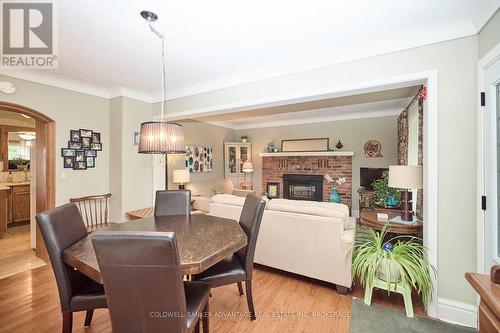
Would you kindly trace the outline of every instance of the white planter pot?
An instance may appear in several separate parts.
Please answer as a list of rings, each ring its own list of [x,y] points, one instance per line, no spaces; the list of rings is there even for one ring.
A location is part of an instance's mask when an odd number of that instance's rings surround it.
[[[382,260],[378,268],[377,277],[384,281],[397,282],[401,279],[400,273],[395,264],[393,260],[389,259],[382,259]],[[387,270],[386,266],[389,265],[389,275],[391,276],[387,276]]]

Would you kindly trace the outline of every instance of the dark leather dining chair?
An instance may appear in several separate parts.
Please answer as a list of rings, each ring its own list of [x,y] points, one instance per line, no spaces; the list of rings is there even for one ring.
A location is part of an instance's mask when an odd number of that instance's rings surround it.
[[[160,216],[183,215],[189,215],[190,213],[191,192],[188,190],[161,190],[156,192],[154,216]]]
[[[201,273],[194,276],[194,280],[206,282],[210,284],[211,288],[214,288],[230,284],[237,283],[240,295],[243,295],[242,281],[245,281],[247,301],[252,321],[256,319],[252,293],[252,275],[255,249],[260,226],[266,203],[259,197],[252,194],[247,194],[240,218],[239,223],[247,237],[247,246],[229,257],[223,260]]]
[[[204,333],[208,333],[208,316],[203,316],[208,310],[208,300],[210,292],[209,284],[200,282],[183,282],[180,267],[180,263],[175,234],[170,232],[100,231],[97,231],[91,236],[108,301],[113,332],[124,333],[142,333],[199,331],[199,318],[202,317]]]
[[[67,265],[63,261],[63,250],[88,234],[87,229],[83,221],[77,206],[72,203],[64,205],[36,215],[36,220],[47,249],[55,276],[59,293],[61,309],[63,317],[63,333],[72,331],[72,326],[73,312],[82,311],[87,311],[84,326],[90,326],[94,309],[107,307],[106,299],[102,285],[95,282],[86,276]]]

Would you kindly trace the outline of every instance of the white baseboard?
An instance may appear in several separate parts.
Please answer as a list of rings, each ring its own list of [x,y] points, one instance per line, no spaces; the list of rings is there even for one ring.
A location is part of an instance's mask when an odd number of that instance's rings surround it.
[[[438,319],[447,322],[464,326],[472,327],[477,329],[477,310],[476,306],[461,302],[447,299],[443,298],[438,298]]]

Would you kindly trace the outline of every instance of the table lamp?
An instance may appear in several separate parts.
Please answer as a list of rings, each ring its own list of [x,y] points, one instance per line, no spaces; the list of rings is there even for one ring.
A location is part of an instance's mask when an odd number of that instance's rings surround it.
[[[413,221],[412,200],[412,192],[408,190],[417,189],[421,189],[423,185],[423,170],[422,166],[406,165],[394,165],[389,167],[389,175],[388,186],[390,187],[402,189],[401,196],[401,219],[404,221]]]
[[[183,189],[185,188],[184,184],[190,182],[190,174],[188,170],[184,169],[179,169],[181,170],[173,170],[173,183],[175,183],[179,184],[179,189]]]

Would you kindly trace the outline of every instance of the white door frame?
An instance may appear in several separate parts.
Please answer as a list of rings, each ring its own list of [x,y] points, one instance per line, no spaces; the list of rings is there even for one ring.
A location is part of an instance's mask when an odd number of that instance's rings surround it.
[[[487,264],[488,260],[486,257],[485,246],[486,239],[485,234],[486,223],[485,222],[485,213],[482,209],[481,196],[485,194],[484,154],[484,125],[485,117],[483,108],[478,101],[478,145],[477,168],[477,272],[485,274],[489,274],[489,268]],[[478,89],[477,96],[486,89],[484,86],[484,75],[486,70],[494,63],[498,60],[500,60],[500,42],[478,62]]]
[[[424,103],[424,145],[424,211],[424,228],[423,233],[424,243],[427,248],[429,261],[439,272],[438,263],[438,149],[438,73],[436,68],[428,71],[411,73],[398,76],[382,78],[370,81],[356,82],[351,84],[329,87],[314,91],[305,91],[287,95],[275,96],[270,98],[248,101],[236,104],[215,106],[167,114],[166,118],[170,120],[186,119],[194,116],[230,113],[258,108],[303,102],[336,97],[345,96],[416,85],[425,84],[427,88],[427,99]],[[437,281],[434,281],[434,297],[432,303],[426,308],[429,316],[438,318],[438,302]],[[155,163],[153,168],[163,167]]]

